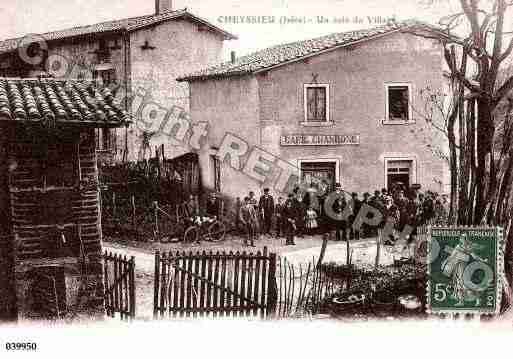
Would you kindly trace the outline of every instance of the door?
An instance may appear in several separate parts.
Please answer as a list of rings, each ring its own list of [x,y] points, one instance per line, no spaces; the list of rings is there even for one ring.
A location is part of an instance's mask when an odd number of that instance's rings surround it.
[[[334,188],[336,180],[336,162],[301,162],[301,178],[302,182],[308,185],[315,179],[319,180],[322,183],[326,184],[327,188],[327,192],[331,192]]]
[[[387,178],[386,188],[391,189],[398,187],[406,189],[411,185],[412,169],[413,164],[411,160],[392,160],[387,162],[386,174]]]

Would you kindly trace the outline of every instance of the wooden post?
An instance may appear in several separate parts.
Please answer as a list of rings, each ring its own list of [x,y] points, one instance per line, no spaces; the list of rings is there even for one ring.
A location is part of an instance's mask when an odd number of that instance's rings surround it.
[[[328,239],[329,234],[326,234],[323,236],[323,240],[319,257],[317,263],[316,267],[318,268],[321,266],[323,259],[325,255],[326,247],[327,247]]]
[[[160,252],[157,250],[155,253],[155,262],[154,283],[154,318],[156,319],[158,315],[159,293],[160,284],[159,286],[160,274]]]
[[[155,229],[154,228],[155,236],[155,241],[159,232],[158,219],[158,202],[156,201],[153,202],[154,209],[154,213]]]
[[[135,273],[134,275],[135,269],[135,258],[133,255],[130,260],[130,264],[129,268],[130,272],[130,315],[131,319],[135,319],[136,311],[136,296]]]
[[[350,258],[350,245],[349,240],[346,235],[345,241],[346,239],[346,263],[349,267],[351,259]]]
[[[376,251],[375,266],[375,270],[377,270],[379,265],[380,259],[381,249],[381,245],[382,229],[379,229],[378,231],[378,235],[376,241]]]
[[[135,201],[135,197],[133,194],[131,197],[132,215],[132,225],[134,228],[135,230],[136,224],[136,212]]]
[[[275,315],[276,311],[277,292],[276,275],[276,253],[270,253],[269,258],[269,264],[268,281],[267,279],[268,287],[267,310],[267,314],[271,317]]]
[[[114,191],[113,193],[112,199],[113,211],[113,218],[117,217],[116,216],[116,196]]]

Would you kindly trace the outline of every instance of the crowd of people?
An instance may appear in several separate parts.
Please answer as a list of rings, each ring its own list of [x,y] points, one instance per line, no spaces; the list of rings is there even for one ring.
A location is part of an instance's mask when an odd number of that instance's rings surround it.
[[[306,235],[321,234],[335,231],[335,241],[364,238],[377,235],[377,229],[388,221],[392,221],[396,230],[400,233],[407,224],[413,228],[429,223],[446,223],[448,215],[448,201],[447,196],[441,196],[432,191],[408,190],[403,187],[396,187],[390,190],[384,189],[375,191],[372,195],[367,192],[360,195],[354,192],[350,194],[342,190],[339,184],[335,184],[335,199],[331,207],[332,215],[326,214],[324,203],[328,193],[319,194],[314,185],[305,191],[295,188],[286,198],[278,197],[276,201],[266,187],[258,201],[253,190],[242,201],[237,197],[236,211],[237,227],[240,232],[246,234],[246,243],[252,246],[259,235],[266,235],[278,237],[286,237],[286,245],[295,245],[294,238]],[[360,210],[365,203],[380,212],[382,219],[379,224],[372,226],[365,223],[359,228],[353,228],[353,224]]]
[[[320,192],[314,184],[304,191],[297,187],[285,198],[279,196],[276,200],[271,194],[269,188],[265,188],[259,199],[252,190],[243,199],[237,198],[235,206],[235,225],[240,234],[244,234],[245,245],[253,246],[258,238],[265,235],[280,238],[286,237],[286,245],[295,245],[294,239],[306,235],[322,234],[335,232],[335,240],[359,239],[376,236],[379,227],[391,221],[398,233],[407,225],[413,228],[429,223],[446,223],[448,215],[448,198],[431,191],[422,192],[417,189],[409,189],[399,186],[389,189],[376,190],[373,194],[366,192],[362,194],[345,192],[337,182],[334,193],[338,194],[330,202],[332,213],[326,213],[325,202],[329,196],[327,191]],[[381,213],[381,221],[375,225],[364,224],[359,228],[354,228],[353,223],[364,203]],[[206,214],[216,218],[220,210],[218,195],[214,192],[206,202]],[[198,197],[192,196],[188,206],[193,213],[199,213]]]

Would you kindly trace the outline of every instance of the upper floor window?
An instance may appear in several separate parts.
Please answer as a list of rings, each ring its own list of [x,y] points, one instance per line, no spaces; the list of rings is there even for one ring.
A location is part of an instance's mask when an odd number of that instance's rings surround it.
[[[329,113],[329,84],[305,84],[304,87],[304,125],[322,125],[330,122]]]
[[[385,123],[406,123],[412,121],[412,110],[411,101],[412,95],[411,84],[407,83],[391,83],[385,84],[386,96],[386,112]]]
[[[100,39],[99,42],[99,47],[97,51],[96,51],[98,59],[98,63],[109,63],[111,59],[110,58],[110,50],[106,39]]]
[[[97,69],[93,71],[93,80],[96,86],[101,87],[106,87],[110,85],[116,84],[117,82],[115,69],[109,68],[107,69]]]
[[[116,136],[115,129],[105,128],[95,128],[96,136],[96,151],[116,151]]]

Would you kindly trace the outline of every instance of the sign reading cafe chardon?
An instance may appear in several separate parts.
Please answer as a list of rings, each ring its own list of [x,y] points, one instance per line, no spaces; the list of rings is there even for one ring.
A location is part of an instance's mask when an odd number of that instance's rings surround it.
[[[282,135],[280,139],[280,144],[283,146],[304,146],[327,145],[358,145],[360,142],[360,135],[314,135],[294,134],[291,135]]]

